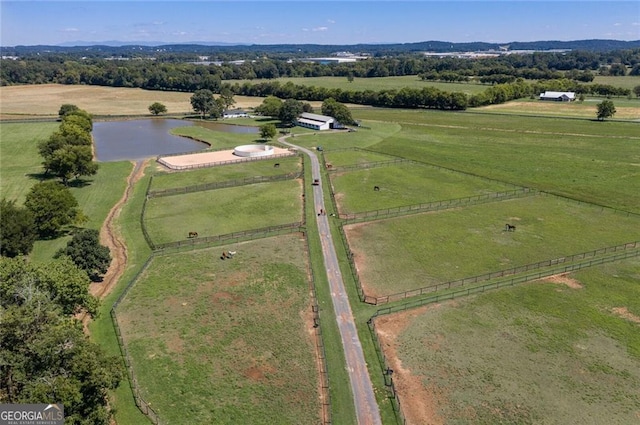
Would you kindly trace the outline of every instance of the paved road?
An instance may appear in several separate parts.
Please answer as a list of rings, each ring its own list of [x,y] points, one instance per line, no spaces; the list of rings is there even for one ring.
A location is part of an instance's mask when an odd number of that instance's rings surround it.
[[[329,226],[328,215],[317,216],[317,223],[333,305],[341,337],[356,410],[358,424],[367,425],[374,425],[381,424],[381,418],[359,339],[341,274]],[[313,151],[286,142],[287,135],[278,139],[281,143],[296,148],[310,157],[312,166],[312,178],[320,181],[319,186],[313,186],[313,200],[316,212],[325,209],[319,160]]]

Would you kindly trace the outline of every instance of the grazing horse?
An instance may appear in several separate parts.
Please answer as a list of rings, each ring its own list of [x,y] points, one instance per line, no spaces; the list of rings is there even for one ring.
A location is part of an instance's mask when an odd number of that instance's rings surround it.
[[[274,166],[274,168],[279,168],[280,166],[280,164],[279,163],[275,163]]]
[[[228,259],[232,259],[233,257],[236,253],[236,251],[223,251],[221,257],[219,257],[223,260]]]
[[[505,230],[510,232],[514,232],[516,230],[516,226],[515,225],[507,224],[505,226]]]
[[[331,163],[327,163],[326,166],[327,169],[332,169],[332,165]]]
[[[374,189],[372,190],[376,191],[380,191],[380,187],[378,186],[374,186]]]
[[[198,237],[198,233],[194,231],[188,233],[188,238],[194,238]]]

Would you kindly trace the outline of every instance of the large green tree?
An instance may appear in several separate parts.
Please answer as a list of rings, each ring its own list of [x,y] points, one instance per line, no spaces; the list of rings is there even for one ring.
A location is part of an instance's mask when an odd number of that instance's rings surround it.
[[[207,89],[201,89],[194,92],[190,99],[190,102],[194,110],[201,115],[201,118],[204,118],[207,113],[211,110],[214,105],[214,99],[212,91]]]
[[[44,263],[35,265],[29,262],[23,257],[9,258],[0,256],[0,305],[21,304],[28,298],[28,294],[36,290],[40,291],[59,307],[64,314],[71,315],[81,312],[86,312],[93,315],[97,312],[98,300],[88,293],[90,282],[87,273],[79,268],[67,257],[63,257]]]
[[[604,100],[597,105],[597,119],[601,121],[605,119],[613,116],[616,112],[614,104],[611,100]]]
[[[234,95],[231,89],[230,88],[225,86],[221,90],[220,94],[218,98],[223,109],[223,112],[228,110],[229,109],[236,103],[234,99]]]
[[[71,112],[79,110],[79,107],[73,104],[63,104],[59,109],[59,115],[62,119],[65,115]]]
[[[30,253],[37,236],[33,214],[27,208],[16,206],[15,200],[9,201],[3,198],[0,202],[0,255],[8,257],[14,257],[20,255],[26,255]]]
[[[154,115],[159,115],[167,112],[167,109],[165,105],[159,102],[153,102],[148,108],[149,111]]]
[[[57,130],[46,140],[40,142],[38,146],[39,152],[43,159],[43,164],[46,174],[51,173],[59,178],[66,184],[70,178],[75,177],[95,175],[98,169],[98,164],[93,160],[91,131],[93,127],[92,118],[87,112],[79,109],[72,109],[73,105],[62,105],[61,112],[68,106],[62,117],[62,122]]]
[[[330,116],[334,118],[340,123],[344,125],[350,125],[355,124],[350,111],[346,106],[338,102],[334,98],[329,98],[323,101],[321,109],[323,115]]]
[[[272,123],[268,123],[263,125],[259,127],[260,131],[260,135],[262,139],[268,140],[273,138],[276,136],[277,132],[276,126]]]
[[[268,96],[263,100],[262,104],[255,108],[255,112],[261,115],[273,117],[279,117],[280,111],[283,104],[282,100],[274,96]]]
[[[93,281],[99,281],[101,276],[106,272],[111,262],[111,255],[108,247],[101,245],[99,239],[99,232],[94,229],[80,229],[74,233],[73,237],[67,244],[66,248],[60,250],[56,255],[56,257],[64,255],[68,256],[80,269],[85,271]]]
[[[75,279],[78,274],[88,283],[87,275],[67,260],[56,261],[56,266],[45,265],[35,266],[28,263],[22,258],[0,258],[0,403],[48,403],[52,401],[64,403],[65,423],[83,425],[108,425],[112,419],[107,400],[107,391],[117,388],[124,375],[121,359],[108,356],[95,344],[91,343],[83,333],[81,323],[71,315],[78,310],[70,308],[78,303],[59,294],[75,293],[76,297],[88,296],[86,285],[79,287],[70,287],[66,281]]]
[[[282,105],[280,112],[278,117],[284,125],[294,125],[296,120],[303,110],[303,106],[302,102],[297,100],[291,99],[287,99]]]
[[[26,196],[25,207],[32,213],[34,218],[35,228],[41,238],[50,238],[56,236],[64,227],[73,224],[78,224],[83,221],[84,217],[78,207],[78,202],[68,188],[59,182],[53,181],[46,181],[35,184]]]

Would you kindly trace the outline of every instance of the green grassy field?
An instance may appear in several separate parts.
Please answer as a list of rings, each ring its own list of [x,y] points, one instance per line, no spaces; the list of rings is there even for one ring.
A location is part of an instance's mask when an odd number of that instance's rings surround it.
[[[288,140],[307,147],[324,146],[327,161],[337,166],[387,159],[390,154],[519,185],[528,186],[640,213],[640,148],[637,124],[620,122],[594,122],[590,120],[499,115],[490,113],[390,110],[359,108],[352,111],[365,127],[353,133],[317,133],[295,128],[296,137]],[[368,266],[385,267],[386,282],[423,281],[433,273],[447,274],[438,265],[458,266],[462,275],[482,274],[482,268],[507,265],[537,256],[547,259],[553,253],[578,253],[583,246],[604,246],[637,234],[637,222],[625,222],[620,215],[581,214],[579,206],[504,208],[523,200],[495,204],[496,209],[476,216],[465,210],[447,213],[447,218],[431,221],[419,221],[418,216],[433,220],[438,213],[395,219],[396,226],[373,236],[376,245],[387,250],[377,254],[366,234],[356,235],[368,244],[361,247]],[[169,241],[185,239],[187,231],[196,230],[203,236],[273,224],[276,220],[299,221],[301,212],[300,182],[288,182],[293,186],[284,188],[266,184],[266,193],[245,192],[248,187],[163,198],[167,204],[152,207],[154,215],[148,225],[158,232],[155,237]],[[114,354],[118,350],[107,307],[150,254],[139,229],[139,217],[147,180],[142,181],[118,222],[127,237],[130,264],[115,293],[106,300],[100,317],[92,326],[92,337]],[[30,123],[9,132],[11,124],[0,124],[1,193],[16,193],[23,197],[33,180],[26,175],[40,170],[39,157],[4,141],[9,140],[27,141],[50,134],[34,127],[49,125]],[[354,423],[347,378],[340,354],[333,350],[339,343],[327,288],[319,289],[323,327],[331,377],[335,423]],[[110,204],[120,198],[131,163],[105,164],[89,186],[72,189],[91,218],[90,225],[98,227]],[[277,171],[270,164],[268,169],[244,168],[156,174],[153,188],[182,187],[207,181],[226,180],[249,174],[264,175]],[[372,313],[371,306],[352,304],[385,422],[394,423],[383,387],[371,341],[367,341],[366,321]],[[605,268],[599,278],[592,278],[597,285],[611,289],[607,294],[638,315],[638,309],[624,300],[638,295],[607,286],[621,276],[637,285],[639,272],[623,273],[617,269]],[[137,424],[144,420],[134,405],[126,382],[111,396],[119,424]],[[200,270],[211,265],[203,250],[161,258],[169,264],[193,254],[193,278],[174,280],[205,286],[215,279]],[[189,136],[208,140],[216,149],[254,141],[257,137],[201,130]],[[163,350],[176,340],[162,337],[164,330],[150,322],[149,333],[157,332],[155,342],[138,344],[164,356]],[[366,205],[373,190],[355,193],[365,177],[354,172],[354,179],[341,181],[345,194],[350,191],[363,198],[355,204]],[[413,199],[424,195],[412,173],[385,174],[389,169],[379,176],[399,185],[401,177],[410,184]],[[185,411],[194,418],[208,407],[196,401],[197,407],[169,406],[172,413]],[[445,181],[449,189],[437,187],[445,194],[467,190],[464,182]],[[32,258],[50,257],[57,248],[38,244]],[[154,382],[155,390],[168,400],[175,394],[170,386]],[[406,276],[394,269],[404,266],[425,267],[423,273]],[[362,147],[378,153],[331,152],[332,148]],[[517,232],[507,235],[501,231],[506,218],[518,225]],[[317,251],[311,259],[318,275],[325,272]],[[228,421],[239,417],[235,406],[221,412]],[[266,248],[260,253],[265,257],[264,268],[277,263]],[[290,164],[283,159],[278,174],[297,166],[293,157]],[[346,276],[349,298],[356,300],[354,283]],[[271,402],[272,393],[257,389],[256,404],[263,396]],[[252,296],[224,290],[252,301],[251,307],[262,306]],[[614,354],[611,367],[623,367],[625,360]],[[209,388],[196,387],[195,391],[215,400]],[[161,309],[168,304],[160,293],[149,295],[149,300],[162,300]],[[359,225],[357,232],[385,224],[381,222]],[[190,313],[185,323],[197,323],[200,316]],[[318,409],[312,408],[309,422],[317,422]],[[345,258],[340,259],[344,276],[349,272]],[[167,317],[174,312],[170,310],[154,310]],[[224,332],[215,327],[208,326],[206,332]],[[550,358],[540,355],[539,363],[548,363]],[[235,389],[248,395],[247,386]],[[424,262],[415,252],[425,252]],[[578,309],[569,302],[563,308]],[[234,303],[234,298],[216,301]],[[23,163],[15,171],[10,165]],[[145,308],[131,307],[145,314]],[[178,389],[188,391],[186,383]],[[313,238],[311,226],[307,237]],[[231,385],[240,381],[230,378]]]
[[[209,143],[212,149],[218,149],[227,148],[232,149],[236,146],[244,144],[250,144],[260,142],[259,135],[255,134],[237,133],[231,133],[213,130],[203,127],[195,125],[195,126],[178,127],[171,130],[171,134],[188,137]]]
[[[225,181],[240,180],[253,177],[262,176],[272,176],[284,174],[300,172],[302,167],[301,157],[286,157],[284,158],[272,159],[234,164],[217,167],[211,167],[177,172],[158,172],[154,174],[151,190],[157,190],[181,188]],[[280,164],[278,168],[273,167],[275,163]]]
[[[400,76],[369,78],[354,78],[353,82],[349,82],[346,77],[302,77],[280,78],[268,81],[279,82],[283,85],[290,82],[295,85],[321,87],[325,88],[357,91],[372,90],[376,91],[385,90],[399,90],[405,87],[420,89],[424,87],[435,87],[443,91],[456,92],[461,92],[472,94],[482,92],[491,86],[482,84],[470,83],[451,83],[422,81],[417,75],[411,76]],[[237,82],[241,85],[245,83],[256,84],[263,82],[260,80],[232,80],[227,82],[233,84]]]
[[[377,162],[393,160],[398,158],[392,156],[363,150],[353,149],[355,150],[326,151],[323,153],[326,164],[332,164],[333,167],[338,167]]]
[[[634,216],[630,217],[552,197],[529,197],[374,222],[344,226],[354,253],[360,276],[368,295],[377,296],[401,292],[434,284],[511,268],[633,241],[640,240],[640,219]],[[517,225],[517,232],[504,232],[505,222]]]
[[[156,198],[152,198],[148,201],[144,221],[152,241],[157,244],[184,240],[190,231],[197,231],[200,237],[212,236],[302,221],[302,212],[301,183],[298,179],[278,182],[262,183],[237,187],[197,192],[180,195]]]
[[[49,122],[45,123],[32,123],[28,124],[16,123],[7,123],[0,125],[0,165],[1,169],[0,176],[0,192],[2,197],[11,200],[16,200],[18,204],[22,204],[32,185],[38,182],[43,171],[42,160],[38,152],[38,143],[47,139],[59,127],[59,123]]]
[[[632,76],[628,75],[623,77],[609,76],[596,76],[593,81],[594,84],[602,84],[611,85],[617,87],[627,88],[631,90],[636,86],[640,85],[640,76]]]
[[[444,113],[433,111],[386,111],[373,109],[357,111],[357,118],[399,122],[402,128],[368,149],[425,162],[519,185],[531,187],[599,204],[640,212],[640,154],[640,141],[635,123],[608,122],[603,123],[571,119],[500,116],[466,113]]]
[[[568,423],[625,424],[637,423],[640,410],[640,333],[634,320],[640,320],[640,288],[637,283],[640,261],[634,260],[584,270],[573,276],[584,288],[574,289],[558,283],[531,283],[433,307],[396,319],[403,323],[395,344],[404,373],[412,375],[418,384],[404,400],[436,400],[431,417],[412,418],[414,423],[483,424],[509,423],[514,424]],[[397,321],[392,316],[379,318],[379,330],[388,331],[389,322]],[[626,309],[633,316],[621,317],[620,312]]]
[[[475,177],[438,168],[411,164],[399,164],[383,167],[331,173],[331,181],[341,214],[351,214],[359,212],[377,210],[487,194],[497,192],[511,191],[517,188],[499,182],[481,179]],[[381,190],[373,192],[373,186],[378,186]]]
[[[219,248],[156,258],[140,280],[133,287],[118,310],[118,320],[123,331],[144,396],[166,423],[183,424],[205,423],[228,424],[306,424],[319,422],[318,381],[310,332],[306,250],[298,234],[243,243],[228,248],[238,251],[233,260],[219,260]]]

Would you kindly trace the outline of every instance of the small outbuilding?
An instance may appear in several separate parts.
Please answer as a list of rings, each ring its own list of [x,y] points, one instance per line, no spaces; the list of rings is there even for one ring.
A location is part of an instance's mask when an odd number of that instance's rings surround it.
[[[241,109],[235,109],[231,110],[228,110],[223,112],[223,119],[231,118],[235,118],[248,117],[248,113],[245,111]]]
[[[316,130],[320,131],[324,130],[328,130],[334,127],[337,122],[333,117],[310,113],[302,113],[295,122],[299,126]]]
[[[570,102],[575,100],[575,92],[565,92],[551,91],[547,91],[540,94],[540,100],[553,101]]]

